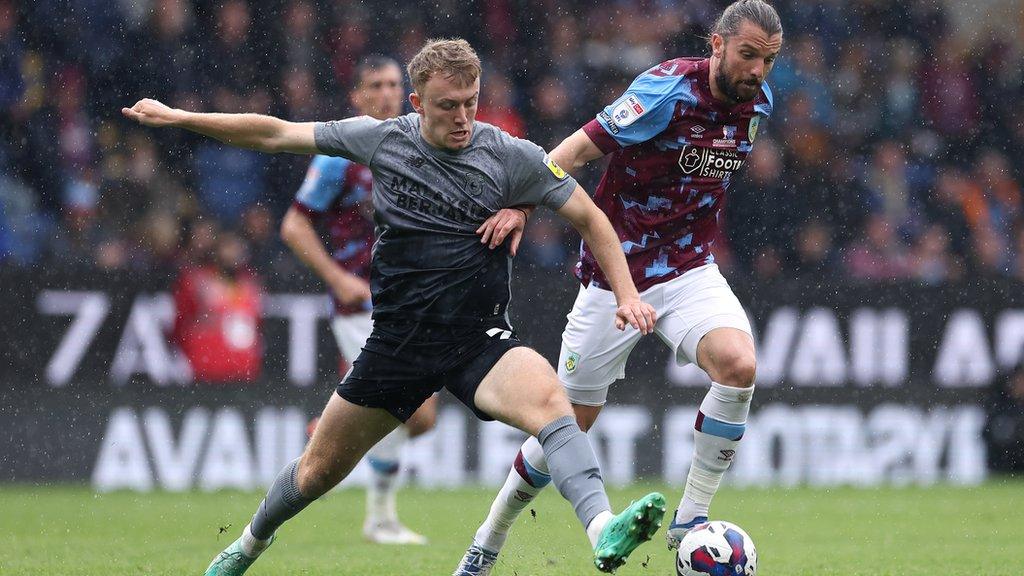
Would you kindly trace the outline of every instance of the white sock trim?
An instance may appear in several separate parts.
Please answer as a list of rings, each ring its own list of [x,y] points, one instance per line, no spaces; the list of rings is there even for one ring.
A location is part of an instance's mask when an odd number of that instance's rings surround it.
[[[250,524],[247,524],[242,533],[240,542],[243,553],[252,558],[258,557],[272,542],[273,536],[266,540],[262,540],[256,537],[252,534]]]
[[[725,422],[735,424],[742,424],[746,422],[754,390],[753,386],[746,388],[736,388],[712,382],[709,391],[701,403],[700,410],[706,416]]]
[[[586,528],[586,532],[591,544],[591,548],[595,548],[602,532],[608,523],[614,516],[611,512],[606,510],[601,512],[590,522]]]

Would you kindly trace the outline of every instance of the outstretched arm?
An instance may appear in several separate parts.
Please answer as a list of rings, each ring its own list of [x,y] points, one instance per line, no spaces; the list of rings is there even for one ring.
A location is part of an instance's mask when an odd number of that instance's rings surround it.
[[[641,301],[639,294],[630,274],[622,248],[614,229],[604,213],[597,207],[583,189],[577,186],[569,199],[557,212],[568,220],[581,234],[585,242],[590,248],[609,283],[617,301],[616,327],[623,330],[626,323],[640,330],[643,335],[652,332],[657,318],[653,307]]]
[[[314,154],[318,152],[314,137],[314,122],[296,123],[265,115],[251,114],[199,113],[169,107],[157,100],[143,99],[130,108],[121,108],[125,116],[146,126],[159,127],[178,127],[211,137],[233,146],[272,153],[287,152],[302,154]]]

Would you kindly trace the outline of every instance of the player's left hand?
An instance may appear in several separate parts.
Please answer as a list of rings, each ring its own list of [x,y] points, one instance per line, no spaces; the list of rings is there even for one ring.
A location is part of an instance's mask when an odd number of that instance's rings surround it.
[[[511,233],[510,252],[512,256],[516,255],[525,227],[527,219],[524,209],[512,208],[503,208],[486,220],[475,232],[481,236],[481,243],[489,244],[489,248],[493,249],[502,244]]]
[[[624,330],[627,324],[638,330],[644,335],[653,332],[657,316],[655,309],[649,304],[638,299],[618,305],[616,312],[615,324],[617,329]]]

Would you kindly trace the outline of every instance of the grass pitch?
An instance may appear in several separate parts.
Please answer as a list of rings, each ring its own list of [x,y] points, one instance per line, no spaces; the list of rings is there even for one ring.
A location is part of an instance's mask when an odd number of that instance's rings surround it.
[[[749,532],[759,550],[759,576],[934,576],[946,574],[1018,575],[1024,573],[1024,482],[997,481],[976,488],[808,489],[723,490],[716,499],[713,516],[738,523]],[[86,488],[0,486],[0,575],[9,576],[48,574],[95,576],[120,575],[201,575],[210,559],[237,536],[261,498],[258,493],[94,494]],[[334,492],[281,529],[278,542],[248,572],[254,576],[284,574],[319,576],[450,575],[485,514],[494,492],[490,488],[452,491],[404,490],[400,495],[400,512],[405,523],[431,537],[427,547],[389,547],[366,544],[360,536],[365,497],[361,489]],[[515,528],[495,570],[495,576],[595,576],[587,541],[568,505],[549,489],[529,508]],[[672,576],[674,559],[660,535],[637,551],[618,575]],[[680,491],[662,486],[637,486],[611,492],[616,509],[652,489],[663,490],[673,508]]]

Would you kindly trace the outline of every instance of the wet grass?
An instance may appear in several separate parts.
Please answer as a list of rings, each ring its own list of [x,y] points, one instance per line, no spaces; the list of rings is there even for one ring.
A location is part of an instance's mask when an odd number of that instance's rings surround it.
[[[738,523],[748,531],[759,548],[759,576],[899,576],[982,573],[991,576],[1024,574],[1024,482],[991,482],[981,487],[963,488],[945,486],[875,489],[801,489],[723,490],[716,501],[713,516]],[[86,488],[0,486],[0,574],[7,576],[49,574],[98,576],[116,574],[201,575],[211,557],[235,538],[262,496],[256,493],[123,493],[95,494]],[[427,547],[388,547],[366,544],[361,537],[363,494],[359,489],[333,492],[280,530],[278,543],[248,572],[254,576],[277,574],[316,575],[450,575],[494,495],[491,489],[432,491],[411,489],[401,492],[400,509],[404,522],[431,537]],[[593,575],[587,541],[568,505],[551,489],[535,502],[516,526],[495,570],[495,576]],[[674,560],[659,534],[653,542],[639,549],[618,575],[672,576]],[[664,490],[672,507],[679,497],[678,490],[651,484],[611,492],[616,509],[653,488]]]

